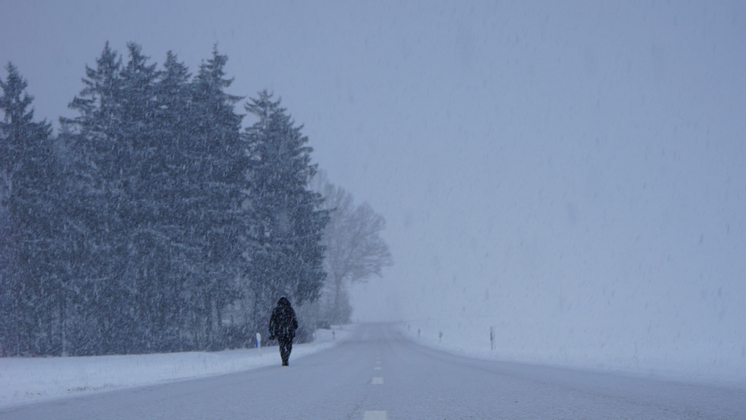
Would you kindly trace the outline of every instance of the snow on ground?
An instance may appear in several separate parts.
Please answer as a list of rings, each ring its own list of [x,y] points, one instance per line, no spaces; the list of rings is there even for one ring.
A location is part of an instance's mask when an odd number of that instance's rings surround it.
[[[150,385],[160,383],[235,372],[279,364],[280,360],[277,345],[260,349],[245,349],[216,352],[194,352],[159,354],[79,357],[17,358],[0,358],[0,406],[5,406],[38,401],[45,399],[69,396],[120,388]],[[331,330],[317,330],[315,343],[293,345],[291,360],[327,349],[348,338],[353,326],[335,327]]]
[[[616,372],[637,375],[649,375],[674,380],[746,386],[746,362],[741,345],[734,338],[733,343],[692,342],[685,345],[678,343],[650,345],[643,340],[636,342],[623,342],[619,339],[590,331],[583,331],[582,337],[597,337],[581,343],[570,327],[539,325],[529,331],[516,323],[498,322],[488,317],[478,318],[444,317],[405,321],[399,323],[399,329],[407,336],[419,343],[432,348],[475,358],[556,366],[587,370]],[[494,339],[491,344],[490,335],[492,327]]]

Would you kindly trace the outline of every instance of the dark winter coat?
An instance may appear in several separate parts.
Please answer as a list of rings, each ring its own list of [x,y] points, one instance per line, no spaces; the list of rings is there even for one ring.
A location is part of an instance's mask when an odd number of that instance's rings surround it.
[[[269,327],[270,336],[276,337],[279,340],[292,340],[295,336],[295,332],[298,327],[298,325],[295,313],[288,299],[284,297],[279,299],[277,306],[273,310],[270,320]]]

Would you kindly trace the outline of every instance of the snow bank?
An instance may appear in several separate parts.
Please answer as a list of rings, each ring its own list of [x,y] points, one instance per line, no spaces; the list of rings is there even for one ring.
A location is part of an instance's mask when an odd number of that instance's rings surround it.
[[[217,352],[196,352],[138,355],[80,357],[20,358],[0,358],[0,406],[39,401],[44,399],[69,396],[111,389],[151,385],[163,382],[182,380],[254,369],[280,363],[277,346],[260,349],[246,349]],[[335,327],[333,340],[332,330],[317,330],[315,343],[293,345],[293,359],[327,349],[348,338],[352,327]]]
[[[559,323],[544,325],[537,323],[529,330],[516,323],[498,322],[491,318],[469,318],[450,317],[422,319],[399,323],[400,330],[414,341],[432,348],[475,358],[559,366],[590,370],[612,371],[633,374],[644,374],[663,378],[696,382],[721,383],[746,385],[746,349],[736,340],[716,343],[705,341],[684,343],[673,340],[653,346],[644,340],[625,342],[615,335],[601,331],[574,331],[571,326],[562,327]],[[492,327],[494,340],[489,340]]]

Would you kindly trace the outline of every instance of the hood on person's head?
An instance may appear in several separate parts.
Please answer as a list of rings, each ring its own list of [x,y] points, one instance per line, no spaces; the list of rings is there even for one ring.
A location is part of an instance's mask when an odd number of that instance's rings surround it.
[[[279,306],[291,306],[289,300],[285,297],[284,296],[280,298],[277,304]]]

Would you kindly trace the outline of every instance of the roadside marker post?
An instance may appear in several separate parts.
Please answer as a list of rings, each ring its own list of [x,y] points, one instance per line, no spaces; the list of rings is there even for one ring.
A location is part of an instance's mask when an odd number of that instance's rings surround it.
[[[494,326],[491,326],[490,329],[490,344],[491,350],[494,350],[495,347],[494,344],[495,335]]]

